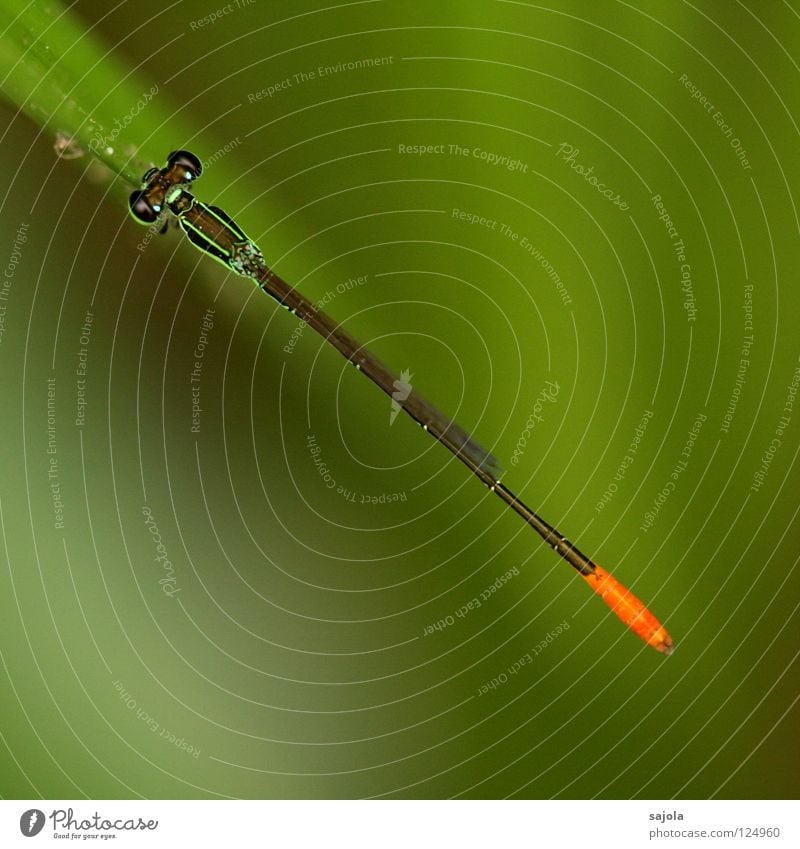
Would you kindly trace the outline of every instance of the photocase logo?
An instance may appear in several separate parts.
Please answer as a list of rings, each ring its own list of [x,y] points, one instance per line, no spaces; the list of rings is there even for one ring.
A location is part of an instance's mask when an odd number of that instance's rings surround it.
[[[392,395],[389,424],[391,426],[399,413],[402,409],[402,402],[406,401],[412,391],[412,387],[409,382],[413,376],[408,369],[401,371],[400,379],[392,382],[395,390]]]
[[[36,836],[42,829],[45,823],[45,815],[40,809],[29,809],[23,813],[20,819],[20,829],[22,834],[28,837]]]

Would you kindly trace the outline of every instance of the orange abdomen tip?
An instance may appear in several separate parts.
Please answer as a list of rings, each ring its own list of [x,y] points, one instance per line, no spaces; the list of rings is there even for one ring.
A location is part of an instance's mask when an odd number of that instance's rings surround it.
[[[659,651],[668,655],[673,651],[673,643],[665,628],[639,599],[601,567],[597,566],[592,574],[581,576],[606,603],[616,615],[644,641]]]

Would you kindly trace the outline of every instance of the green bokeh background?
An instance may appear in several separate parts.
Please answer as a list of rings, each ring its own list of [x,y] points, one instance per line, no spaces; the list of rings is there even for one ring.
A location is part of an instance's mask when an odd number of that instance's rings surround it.
[[[113,49],[113,60],[87,72],[79,106],[110,124],[136,105],[113,94],[121,72],[136,96],[157,83],[159,93],[114,142],[115,149],[160,164],[168,151],[185,145],[209,161],[196,193],[234,215],[281,274],[326,308],[430,399],[478,436],[508,470],[503,481],[650,603],[674,636],[678,649],[668,660],[635,640],[554,554],[408,419],[389,422],[390,402],[307,330],[289,347],[297,322],[243,281],[201,256],[177,232],[148,241],[124,211],[128,185],[89,160],[58,161],[50,134],[4,102],[2,254],[4,270],[21,223],[29,225],[9,287],[0,353],[3,374],[0,609],[0,791],[5,798],[246,797],[796,798],[798,791],[798,405],[792,410],[761,488],[751,489],[778,427],[798,364],[798,51],[800,8],[797,3],[366,2],[342,5],[257,0],[198,27],[214,9],[202,2],[105,4],[79,1],[73,13],[89,34]],[[47,379],[55,380],[55,442],[65,527],[56,527],[48,476]],[[658,193],[685,244],[696,317],[687,311],[673,242],[651,198]],[[202,362],[200,432],[192,433],[191,375],[204,313],[216,311]],[[650,528],[642,523],[679,460],[698,415],[706,416],[688,462]],[[177,594],[168,598],[142,507],[150,508],[174,570]],[[569,626],[506,684],[478,693],[566,620]],[[603,510],[598,507],[647,411],[651,417],[633,462]],[[615,206],[558,155],[562,143],[627,205]],[[559,383],[514,465],[514,451],[547,381]],[[745,328],[746,285],[752,285],[753,338],[742,385],[737,385]],[[87,348],[85,425],[75,426],[78,354]],[[454,614],[514,566],[520,572],[465,617]],[[304,79],[295,75],[376,56],[384,63]],[[480,159],[480,150],[519,161],[515,170]],[[402,145],[444,145],[443,154],[402,153]],[[454,209],[497,222],[494,228],[460,220]],[[87,310],[95,315],[88,345],[79,339]],[[723,419],[734,392],[739,399],[727,432]],[[709,111],[680,80],[683,74],[708,101]],[[563,281],[566,304],[543,262]],[[248,97],[288,79],[272,96]],[[394,492],[399,501],[363,503]]]

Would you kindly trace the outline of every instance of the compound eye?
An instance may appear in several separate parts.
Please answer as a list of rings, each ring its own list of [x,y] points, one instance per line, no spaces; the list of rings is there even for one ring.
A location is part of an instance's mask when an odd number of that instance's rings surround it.
[[[144,174],[142,178],[142,188],[147,187],[155,175],[159,173],[159,168],[153,167]]]
[[[154,207],[146,197],[146,193],[142,191],[138,191],[131,194],[129,198],[129,209],[131,214],[139,223],[146,224],[151,224],[157,220],[161,210]]]
[[[178,150],[170,153],[168,157],[168,165],[170,168],[178,166],[184,169],[188,181],[194,180],[200,177],[203,169],[200,160],[191,152],[184,150]]]

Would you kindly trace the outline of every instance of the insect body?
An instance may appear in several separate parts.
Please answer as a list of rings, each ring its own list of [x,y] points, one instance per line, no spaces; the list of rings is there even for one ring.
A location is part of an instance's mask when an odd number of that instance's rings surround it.
[[[265,266],[263,257],[257,246],[223,210],[199,201],[186,188],[202,174],[202,166],[198,158],[188,151],[180,150],[171,152],[164,169],[152,168],[143,175],[142,189],[131,194],[129,200],[129,209],[136,222],[147,225],[153,224],[168,211],[173,214],[193,245],[239,274],[255,279]]]
[[[168,212],[175,217],[193,245],[237,273],[252,278],[259,287],[313,329],[363,374],[372,381],[431,435],[462,461],[479,480],[536,531],[538,535],[575,569],[621,620],[645,642],[663,654],[670,654],[674,645],[667,631],[640,600],[524,503],[500,481],[501,471],[497,461],[456,424],[423,398],[415,389],[397,377],[343,327],[267,266],[257,246],[224,211],[197,200],[187,188],[203,172],[199,159],[188,151],[179,150],[170,154],[165,169],[152,168],[144,175],[141,189],[129,197],[130,214],[141,224],[152,224]]]

